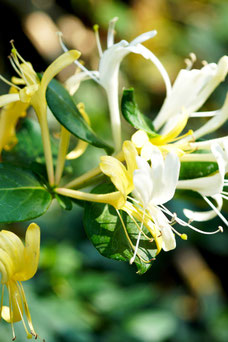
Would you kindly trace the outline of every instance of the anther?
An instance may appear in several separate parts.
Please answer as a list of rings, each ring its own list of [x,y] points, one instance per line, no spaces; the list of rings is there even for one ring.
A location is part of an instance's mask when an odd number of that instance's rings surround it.
[[[187,234],[181,234],[180,236],[182,240],[187,240],[188,238]]]
[[[223,232],[223,228],[224,227],[220,226],[217,228],[221,231],[219,232]]]

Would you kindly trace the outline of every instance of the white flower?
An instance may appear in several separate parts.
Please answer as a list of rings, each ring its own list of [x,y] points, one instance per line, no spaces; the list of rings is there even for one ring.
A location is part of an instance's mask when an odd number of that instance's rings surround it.
[[[125,56],[132,52],[140,55],[154,63],[160,72],[165,82],[168,96],[171,89],[170,81],[167,73],[161,63],[155,55],[141,44],[147,40],[154,37],[156,34],[155,30],[148,32],[142,34],[129,43],[125,40],[123,40],[118,43],[114,44],[114,28],[117,18],[110,20],[107,41],[107,48],[103,53],[98,34],[98,28],[95,29],[99,54],[100,54],[99,72],[89,71],[81,64],[77,60],[76,64],[91,78],[101,85],[106,90],[111,117],[112,131],[116,150],[120,150],[122,142],[121,139],[121,128],[119,104],[118,93],[118,80],[120,64]],[[79,75],[75,75],[75,82],[78,83]],[[67,49],[61,40],[62,47],[66,51]],[[71,78],[71,82],[73,82],[73,75]]]
[[[178,182],[177,187],[179,189],[186,189],[198,192],[204,199],[208,204],[213,209],[209,211],[199,212],[193,211],[188,209],[184,209],[184,213],[190,220],[201,221],[206,221],[211,219],[218,215],[228,227],[228,222],[224,216],[220,213],[222,206],[223,202],[223,198],[228,200],[228,193],[223,190],[224,186],[227,186],[228,184],[227,180],[225,180],[225,175],[228,171],[228,139],[223,139],[223,145],[224,149],[215,141],[211,146],[211,150],[214,157],[218,164],[218,171],[214,174],[210,176],[192,179],[190,180],[183,180]],[[217,207],[210,201],[208,197],[210,197],[214,199],[217,205]]]
[[[135,188],[133,192],[134,197],[143,205],[144,210],[148,210],[149,213],[154,223],[159,229],[161,231],[163,242],[163,250],[168,251],[176,247],[175,237],[169,221],[163,213],[164,209],[162,205],[170,200],[174,195],[178,179],[180,166],[180,162],[177,155],[172,152],[168,154],[165,161],[159,149],[155,147],[151,155],[151,166],[141,157],[137,157],[138,169],[134,171],[134,175],[133,180]]]
[[[160,111],[153,123],[156,130],[160,129],[166,122],[166,121],[183,112],[189,114],[187,115],[201,116],[201,113],[195,113],[204,103],[214,90],[226,77],[228,70],[228,56],[224,56],[219,60],[218,64],[214,63],[207,64],[200,69],[191,69],[193,70],[182,69],[179,73],[173,85],[171,92],[168,94]]]

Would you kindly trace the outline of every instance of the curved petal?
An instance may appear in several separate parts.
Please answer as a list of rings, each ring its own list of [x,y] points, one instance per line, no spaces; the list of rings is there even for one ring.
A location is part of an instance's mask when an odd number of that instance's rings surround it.
[[[4,250],[7,254],[9,259],[12,260],[13,264],[13,273],[17,272],[20,270],[22,261],[23,260],[24,246],[20,238],[15,234],[13,232],[2,230],[0,233],[0,248]]]
[[[20,117],[24,117],[26,114],[26,109],[28,108],[28,104],[27,103],[23,103],[20,101],[16,101],[5,106],[2,110],[0,117],[0,154],[3,148],[8,150],[9,149],[13,147],[17,141],[15,130],[18,121]],[[13,88],[10,89],[10,94],[8,95],[15,95],[19,96],[17,91]]]
[[[228,95],[227,93],[226,98],[223,107],[219,110],[217,110],[215,116],[212,118],[205,124],[197,130],[194,133],[195,140],[196,139],[198,139],[205,135],[215,131],[216,130],[220,127],[227,121],[228,117]]]
[[[228,56],[224,56],[219,60],[218,64],[212,63],[208,64],[202,68],[198,70],[194,69],[190,70],[186,70],[182,69],[179,73],[174,83],[171,91],[169,95],[165,100],[163,105],[159,113],[155,119],[153,123],[156,130],[157,130],[170,118],[181,112],[184,107],[186,111],[189,114],[196,111],[200,108],[210,95],[217,86],[224,80],[228,71]]]
[[[17,281],[24,281],[29,279],[33,277],[37,270],[39,260],[40,250],[40,229],[38,225],[34,223],[31,223],[27,229],[25,237],[25,243],[24,254],[23,267],[20,273],[15,274],[14,277]]]
[[[184,209],[183,211],[185,216],[189,219],[193,221],[196,221],[201,222],[210,220],[217,216],[217,214],[214,210],[204,211],[193,211],[188,209]],[[220,196],[213,196],[213,197],[216,201],[217,205],[216,207],[218,211],[221,211],[223,203],[222,197]]]
[[[203,195],[204,196],[212,196],[217,194],[220,193],[221,189],[221,177],[218,171],[217,173],[213,174],[215,175],[205,177],[197,178],[189,180],[184,180],[178,181],[177,185],[177,189],[182,189],[196,191]],[[210,186],[207,185],[211,184],[210,185]]]
[[[41,85],[40,85],[42,93],[45,94],[47,86],[52,79],[53,78],[64,68],[72,63],[80,57],[80,53],[76,50],[69,50],[60,56],[48,67],[44,73],[41,81]]]
[[[101,171],[106,175],[109,176],[112,182],[119,191],[125,196],[127,195],[127,191],[129,184],[128,176],[127,171],[125,167],[120,161],[113,157],[109,156],[102,156],[101,158],[100,167]]]

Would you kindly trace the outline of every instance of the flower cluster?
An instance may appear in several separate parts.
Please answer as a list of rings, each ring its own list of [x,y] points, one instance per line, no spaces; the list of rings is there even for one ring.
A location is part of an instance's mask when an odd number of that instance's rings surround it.
[[[0,186],[7,209],[7,214],[0,214],[0,222],[7,222],[27,220],[43,214],[55,197],[64,208],[64,198],[75,199],[88,206],[90,202],[96,203],[102,211],[112,207],[123,229],[130,253],[128,259],[131,264],[139,259],[141,263],[151,264],[153,258],[142,256],[142,239],[152,245],[157,256],[161,250],[168,251],[176,248],[176,235],[187,240],[187,234],[178,232],[175,225],[179,225],[204,234],[214,234],[224,229],[220,226],[212,232],[201,231],[193,221],[206,221],[218,216],[227,227],[228,221],[221,212],[223,201],[228,199],[226,175],[228,171],[228,136],[205,140],[201,138],[215,131],[225,123],[228,117],[228,95],[220,109],[209,112],[199,112],[201,107],[220,83],[225,80],[228,70],[228,56],[223,56],[218,63],[204,64],[201,69],[194,69],[195,55],[191,53],[187,63],[187,68],[180,71],[175,81],[172,85],[166,70],[156,56],[142,44],[156,35],[155,30],[142,34],[129,43],[124,40],[114,44],[114,30],[117,17],[109,23],[106,51],[102,51],[97,24],[94,28],[100,59],[98,71],[89,70],[78,60],[80,52],[73,50],[69,51],[64,44],[62,35],[59,34],[60,43],[64,51],[41,75],[35,72],[31,63],[25,61],[16,49],[13,42],[10,61],[17,74],[11,82],[0,76],[2,80],[10,85],[9,94],[0,96],[0,105],[2,109],[0,117],[0,152],[3,161],[0,165]],[[13,339],[15,339],[13,323],[22,319],[28,338],[37,337],[33,327],[27,303],[21,282],[30,279],[35,273],[38,265],[40,236],[39,227],[35,224],[31,224],[26,233],[25,246],[15,234],[8,231],[0,231],[0,268],[2,287],[2,296],[0,310],[1,317],[12,324]],[[140,55],[155,65],[164,80],[166,88],[166,98],[159,112],[153,121],[141,114],[132,97],[122,96],[122,115],[135,128],[135,133],[127,140],[122,142],[121,113],[119,102],[119,87],[118,83],[120,63],[130,53]],[[4,154],[10,153],[18,141],[16,126],[19,119],[25,117],[29,106],[33,107],[39,122],[47,175],[36,170],[28,170],[27,164],[20,168],[4,161]],[[92,130],[89,117],[82,103],[75,105],[72,95],[77,91],[81,82],[90,78],[104,88],[108,101],[114,148],[114,154],[111,153],[112,148]],[[105,149],[109,155],[103,155],[98,166],[65,184],[63,176],[65,161],[75,159],[85,153],[88,144]],[[184,208],[185,221],[175,214],[164,205],[174,198],[175,194],[178,189],[194,191],[199,194],[210,208],[206,211],[195,211]],[[54,161],[47,116],[48,106],[60,125],[60,137],[57,157]],[[72,63],[77,64],[77,72],[66,81],[64,85],[53,79],[60,71]],[[34,194],[36,190],[37,210],[32,210],[32,204],[27,203],[17,215],[12,211],[13,219],[9,218],[12,208],[11,201],[18,201],[18,206]],[[89,184],[101,184],[110,186],[114,191],[81,191]],[[208,117],[207,122],[194,131],[191,127],[191,117]],[[77,137],[78,141],[76,147],[69,153],[70,135]],[[3,293],[5,286],[9,294],[9,306],[3,305]],[[128,223],[130,221],[137,238],[133,239]],[[23,312],[27,319],[30,333],[24,321]],[[17,180],[17,173],[23,176]],[[188,172],[191,164],[191,176]],[[93,211],[87,210],[88,216]],[[106,233],[101,228],[101,235]],[[6,197],[4,191],[8,191]]]

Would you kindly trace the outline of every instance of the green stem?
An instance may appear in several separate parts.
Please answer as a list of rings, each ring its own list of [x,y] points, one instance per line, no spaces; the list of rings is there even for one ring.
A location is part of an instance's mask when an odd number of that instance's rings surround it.
[[[61,134],[59,146],[57,163],[56,167],[55,176],[55,184],[59,184],[62,174],[65,162],[65,158],[67,153],[68,147],[69,146],[70,132],[66,130],[62,125],[61,128]]]
[[[50,140],[49,131],[48,126],[47,119],[46,115],[41,115],[40,117],[38,116],[40,124],[41,129],[42,139],[44,151],[45,158],[47,171],[49,183],[51,186],[54,185],[54,174],[53,163],[51,147]]]

